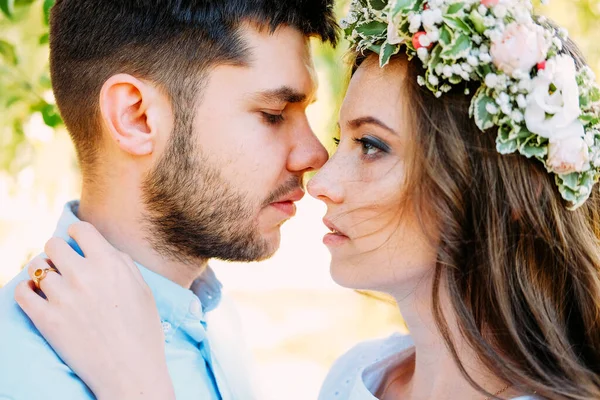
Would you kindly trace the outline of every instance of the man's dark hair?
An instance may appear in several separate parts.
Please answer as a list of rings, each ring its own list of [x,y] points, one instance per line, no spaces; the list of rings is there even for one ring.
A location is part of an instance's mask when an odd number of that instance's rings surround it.
[[[51,11],[50,38],[50,64],[54,93],[64,121],[73,139],[82,168],[90,166],[96,159],[99,135],[99,115],[98,98],[101,87],[108,78],[117,73],[126,73],[158,83],[171,98],[175,118],[186,116],[197,101],[203,77],[211,66],[222,64],[244,65],[248,57],[248,51],[238,29],[242,22],[249,21],[272,31],[280,26],[287,25],[297,29],[308,37],[317,36],[324,42],[337,43],[337,26],[333,12],[333,0],[135,0],[57,0]]]

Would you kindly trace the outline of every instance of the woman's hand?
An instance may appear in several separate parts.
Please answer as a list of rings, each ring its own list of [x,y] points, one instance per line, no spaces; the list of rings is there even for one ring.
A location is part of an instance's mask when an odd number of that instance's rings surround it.
[[[46,243],[45,252],[49,259],[38,257],[29,264],[29,274],[33,279],[35,270],[56,266],[60,273],[49,271],[40,282],[40,288],[47,298],[37,295],[33,281],[24,281],[16,288],[15,299],[57,353],[88,386],[98,399],[175,399],[166,364],[164,349],[164,337],[158,312],[152,293],[132,259],[109,244],[99,232],[90,224],[82,222],[70,225],[69,234],[80,246],[86,258],[82,257],[62,239],[52,238]]]

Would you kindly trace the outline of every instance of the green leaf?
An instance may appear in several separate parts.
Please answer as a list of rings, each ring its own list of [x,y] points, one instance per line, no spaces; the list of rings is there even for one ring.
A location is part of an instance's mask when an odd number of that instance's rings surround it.
[[[564,175],[560,175],[561,180],[563,185],[570,189],[576,192],[579,188],[579,173],[576,172],[568,174]]]
[[[371,36],[379,36],[383,34],[387,34],[387,24],[377,21],[372,21],[365,24],[359,25],[356,28],[358,33],[368,37]]]
[[[433,49],[431,53],[430,58],[428,62],[428,70],[434,71],[437,65],[441,62],[441,58],[440,55],[442,50],[442,46],[438,45],[436,45]]]
[[[548,150],[547,147],[539,147],[527,144],[523,144],[519,149],[520,153],[528,158],[536,157],[536,158],[540,159],[544,157],[548,154]]]
[[[444,23],[440,29],[440,36],[439,41],[442,45],[446,46],[450,44],[453,38],[452,32],[448,28]]]
[[[469,18],[473,25],[477,33],[482,34],[487,29],[485,28],[483,15],[482,17],[476,9],[473,9],[470,14]]]
[[[49,43],[49,34],[47,33],[41,36],[40,36],[39,40],[39,44],[41,44],[41,45]]]
[[[43,7],[44,18],[44,22],[47,26],[49,23],[50,8],[54,5],[55,1],[56,0],[44,0]]]
[[[454,3],[448,7],[447,12],[446,14],[449,15],[456,14],[464,8],[464,3]]]
[[[5,104],[5,107],[8,108],[14,104],[22,100],[21,96],[15,95],[11,97],[10,97]]]
[[[400,13],[405,12],[412,10],[414,10],[418,3],[418,0],[397,0],[394,4],[392,8],[391,13],[392,17],[394,17]]]
[[[8,64],[13,65],[17,65],[18,63],[18,59],[15,48],[13,45],[5,41],[0,39],[0,55]]]
[[[496,141],[496,145],[497,151],[501,154],[509,154],[513,153],[518,149],[518,145],[517,140],[511,140],[506,142],[502,142],[498,140]]]
[[[472,47],[472,42],[469,36],[461,34],[453,40],[449,45],[445,47],[441,54],[441,58],[446,59],[456,60],[460,58],[466,57],[469,53]]]
[[[400,46],[394,45],[388,44],[390,43],[385,42],[379,54],[380,54],[380,66],[383,67],[389,63],[389,61],[393,55],[399,52],[400,48]]]
[[[368,0],[368,2],[371,8],[375,10],[380,11],[384,9],[387,4],[387,1],[381,0]]]
[[[445,23],[452,28],[462,31],[463,33],[467,35],[471,35],[474,33],[470,26],[462,19],[460,17],[450,16],[444,16],[443,18]]]
[[[493,98],[487,96],[484,91],[482,86],[478,91],[475,96],[472,100],[472,106],[471,110],[477,126],[483,131],[484,131],[494,126],[494,115],[490,114],[487,109],[487,105],[491,104],[497,107],[495,102]]]
[[[0,0],[0,9],[7,17],[11,18],[14,12],[14,0]]]
[[[50,127],[55,127],[61,124],[62,120],[55,105],[47,104],[41,111],[45,124]]]

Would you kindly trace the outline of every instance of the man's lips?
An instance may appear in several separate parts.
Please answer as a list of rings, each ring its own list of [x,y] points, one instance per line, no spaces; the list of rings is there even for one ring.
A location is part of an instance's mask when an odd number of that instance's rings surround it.
[[[294,203],[301,200],[304,196],[304,191],[301,189],[297,189],[279,200],[270,204],[272,206],[276,208],[291,217],[295,215],[296,211],[296,207]]]

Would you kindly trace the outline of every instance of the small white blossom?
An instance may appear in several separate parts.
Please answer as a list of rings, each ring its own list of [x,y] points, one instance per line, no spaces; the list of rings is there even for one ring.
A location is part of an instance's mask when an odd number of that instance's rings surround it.
[[[480,54],[481,53],[488,53],[490,49],[489,48],[487,45],[484,44],[479,47]]]
[[[420,86],[424,86],[426,82],[425,81],[424,77],[420,75],[417,78],[417,82]]]
[[[501,31],[498,29],[493,29],[492,31],[491,29],[487,35],[490,39],[493,42],[497,42],[501,40],[503,35]]]
[[[429,31],[434,29],[436,24],[440,24],[443,20],[442,10],[438,9],[431,9],[423,11],[422,16],[422,23],[424,28]]]
[[[472,39],[475,44],[479,45],[481,44],[483,39],[482,38],[480,35],[476,34],[472,36]]]
[[[443,73],[443,64],[439,63],[441,64],[437,64],[434,71],[436,74],[437,75],[442,75]]]
[[[419,36],[418,40],[422,47],[429,47],[431,44],[431,42],[427,35],[423,35]]]
[[[436,76],[432,74],[430,74],[428,78],[429,83],[432,85],[437,86],[439,83],[439,78]]]
[[[444,76],[449,78],[450,77],[453,75],[453,71],[451,66],[447,65],[444,65],[443,68],[443,74]]]
[[[468,96],[469,94],[470,96],[470,92],[469,88],[465,88],[464,93],[464,94]]]
[[[526,93],[530,93],[532,89],[533,85],[531,78],[527,77],[527,78],[520,80],[518,86],[520,90]]]
[[[441,91],[446,93],[450,91],[452,88],[449,84],[445,84],[440,87],[440,89]]]
[[[429,52],[427,48],[426,47],[422,47],[418,49],[417,50],[417,55],[419,58],[424,64],[428,62],[429,60]]]
[[[463,71],[463,70],[460,64],[453,64],[452,67],[453,73],[457,75],[460,75]]]
[[[496,115],[499,111],[497,107],[493,104],[492,103],[488,103],[486,106],[486,110],[489,114]]]
[[[488,74],[487,74],[484,81],[485,81],[485,85],[490,88],[495,88],[498,83],[498,77],[496,74],[490,73]]]
[[[492,58],[489,53],[482,53],[478,55],[480,56],[479,57],[480,61],[484,63],[484,64],[488,64],[492,62]]]
[[[511,114],[511,119],[518,124],[524,121],[524,116],[522,112],[518,110],[514,110]]]
[[[470,64],[466,63],[462,63],[461,66],[463,70],[464,71],[470,74],[471,73],[473,72],[473,68]]]
[[[431,42],[434,43],[439,41],[439,30],[435,29],[436,30],[433,30],[427,34],[428,37]]]
[[[584,138],[586,143],[589,147],[593,147],[595,143],[595,137],[594,133],[590,131],[586,133]]]
[[[441,91],[437,91],[435,94],[435,95],[436,98],[440,98],[442,96],[442,92]]]
[[[499,4],[492,8],[494,14],[497,18],[504,19],[506,16],[508,11],[506,7],[502,4]]]
[[[509,115],[511,114],[513,109],[511,104],[504,104],[500,107],[501,109],[501,110],[505,115]]]
[[[370,20],[371,18],[369,12],[369,11],[366,7],[362,9],[364,17],[366,20]]]
[[[467,71],[463,71],[459,74],[461,77],[461,78],[467,81],[470,80],[470,73],[466,72]]]
[[[496,20],[495,18],[490,16],[485,16],[487,17],[484,17],[483,23],[485,27],[492,27],[496,25]]]
[[[523,94],[519,94],[516,99],[518,105],[521,109],[525,109],[527,106],[527,102],[526,98]]]
[[[555,37],[552,40],[553,44],[557,47],[559,51],[562,50],[563,46],[563,43],[559,38]]]
[[[467,57],[467,63],[472,66],[475,67],[479,65],[479,61],[476,56],[470,55],[468,56]]]
[[[414,33],[418,32],[420,29],[422,22],[422,18],[420,14],[413,14],[409,16],[409,24],[410,22],[409,28],[409,32]]]
[[[482,4],[481,3],[477,9],[477,10],[480,15],[485,16],[488,12],[488,8],[484,5]]]
[[[559,37],[563,39],[563,40],[567,40],[569,36],[568,30],[562,27],[558,29],[558,33]]]

